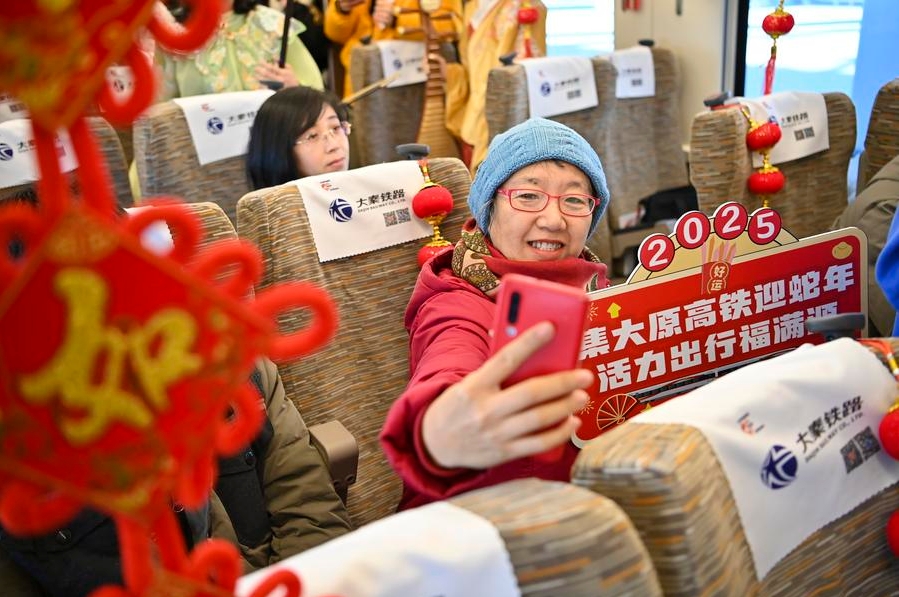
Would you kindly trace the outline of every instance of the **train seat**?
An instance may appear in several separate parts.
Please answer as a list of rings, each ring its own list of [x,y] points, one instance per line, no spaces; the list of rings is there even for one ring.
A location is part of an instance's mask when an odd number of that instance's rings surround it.
[[[408,339],[403,320],[405,308],[419,271],[416,258],[423,241],[414,241],[342,259],[320,262],[298,186],[288,184],[247,193],[238,203],[238,235],[255,243],[263,253],[265,270],[259,289],[283,281],[306,280],[327,290],[338,304],[341,317],[337,335],[324,349],[279,369],[286,388],[310,425],[335,419],[344,423],[359,443],[359,474],[349,491],[348,508],[357,526],[383,517],[395,511],[402,485],[384,456],[377,438],[388,409],[404,389],[408,379]],[[458,241],[462,222],[468,217],[467,199],[471,178],[462,161],[452,158],[430,159],[431,179],[446,186],[454,196],[455,208],[441,227],[449,241]],[[281,326],[288,332],[292,330],[292,321],[285,317]]]
[[[878,172],[891,160],[899,154],[899,78],[895,78],[881,87],[874,101],[864,144],[864,148],[859,165],[857,191],[861,192],[874,175]]]
[[[184,203],[185,208],[198,219],[203,228],[198,247],[201,250],[214,242],[225,240],[234,240],[238,238],[237,232],[232,222],[224,212],[221,206],[213,202]]]
[[[672,50],[651,47],[656,93],[651,97],[632,98],[616,98],[617,71],[609,60],[597,57],[593,59],[599,106],[589,109],[552,117],[577,131],[588,140],[597,152],[604,166],[611,198],[607,214],[589,245],[614,271],[627,274],[624,259],[627,252],[639,246],[643,238],[654,232],[668,234],[669,228],[662,223],[636,221],[642,202],[667,191],[684,189],[692,203],[692,189],[688,189],[687,164],[681,145],[682,136],[679,123],[680,76],[676,59]],[[486,114],[491,137],[526,119],[529,111],[525,69],[520,64],[492,68],[488,81]]]
[[[335,486],[339,487],[346,477],[355,475],[358,457],[358,449],[354,439],[339,420],[331,420],[308,426],[312,443],[319,452],[328,467]],[[214,242],[225,240],[236,240],[238,236],[233,224],[218,204],[210,202],[184,203],[186,210],[195,216],[202,225],[202,230],[197,249],[201,251]],[[345,499],[345,493],[340,496]]]
[[[147,197],[165,195],[172,195],[189,202],[212,202],[221,206],[232,222],[236,222],[236,206],[238,199],[250,189],[245,169],[245,148],[244,154],[201,165],[182,109],[173,100],[152,105],[133,125],[133,144],[134,158],[142,196]]]
[[[826,232],[847,205],[848,195],[847,179],[849,163],[856,141],[856,121],[853,103],[847,95],[839,92],[824,93],[829,129],[829,149],[806,157],[777,165],[786,178],[784,189],[771,196],[770,205],[781,215],[783,227],[799,239]],[[696,115],[691,126],[690,157],[690,180],[697,190],[699,209],[710,216],[719,205],[728,201],[738,201],[751,212],[761,206],[761,200],[749,193],[747,181],[752,171],[752,152],[746,147],[747,120],[740,110],[734,107],[703,112]]]
[[[890,515],[899,508],[899,480],[886,481],[888,487],[817,530],[781,558],[760,581],[731,485],[711,441],[697,427],[679,423],[640,423],[639,416],[592,440],[580,454],[573,469],[573,483],[593,490],[614,500],[631,518],[651,556],[665,595],[776,595],[781,596],[886,594],[899,585],[899,568],[887,546],[885,528]],[[869,458],[892,460],[879,449],[866,448],[861,472],[847,478],[846,448],[833,444],[827,458],[834,461],[831,484],[820,488],[819,503],[830,503],[829,497],[860,481]],[[799,378],[791,375],[774,378],[755,372],[759,382],[756,403],[784,398],[782,388]],[[841,384],[853,386],[852,374],[834,360],[823,359],[813,367],[839,371],[829,375],[829,384],[838,376]],[[760,492],[770,491],[761,484],[762,459],[752,458],[745,474],[752,484],[758,479]],[[738,420],[745,410],[721,406],[722,417],[733,415],[733,433],[743,437]],[[799,454],[797,480],[804,471],[804,443],[790,446]],[[751,409],[747,419],[761,432],[759,413]],[[785,529],[795,525],[796,520],[782,520]],[[719,395],[721,405],[726,405],[730,395]],[[753,366],[776,363],[781,356]],[[781,536],[769,533],[765,536],[777,542]],[[899,339],[892,339],[893,350],[899,349]],[[666,404],[654,409],[660,415]],[[884,376],[888,392],[891,380]],[[804,431],[804,419],[796,429]],[[740,370],[720,379],[725,381]],[[844,396],[853,396],[851,387]],[[787,501],[800,499],[792,495]]]
[[[644,547],[628,518],[614,502],[587,490],[566,483],[522,479],[456,496],[443,503],[417,509],[412,515],[423,516],[456,515],[447,507],[456,507],[473,514],[494,527],[505,550],[521,595],[529,597],[598,597],[631,596],[652,597],[662,595],[657,577]],[[423,575],[435,583],[442,577],[427,566],[431,560],[421,553],[434,545],[435,537],[430,533],[411,531],[414,537],[409,543],[420,545],[415,557],[400,561],[409,566],[400,571],[394,563],[389,571],[373,563],[377,561],[391,561],[395,540],[386,545],[378,540],[385,535],[407,537],[411,530],[404,523],[405,513],[379,521],[379,528],[370,526],[288,559],[277,566],[297,571],[305,585],[320,589],[322,581],[311,577],[328,574],[326,590],[340,592],[359,582],[359,567],[365,568],[364,581],[367,585],[386,575],[390,581],[398,580],[393,591],[421,589]],[[236,595],[246,595],[268,575],[267,568],[239,581]],[[467,561],[466,569],[488,566],[482,550],[474,561]],[[369,586],[365,587],[372,594],[385,594],[386,587]],[[447,529],[447,541],[460,537],[458,529]],[[466,595],[485,595],[487,590],[479,592],[468,585]],[[445,577],[441,589],[446,590],[456,579]],[[315,561],[328,561],[327,571],[321,571]],[[367,555],[366,549],[379,551]]]
[[[128,177],[128,167],[123,149],[117,133],[110,123],[103,118],[98,116],[87,117],[88,125],[95,138],[101,157],[105,163],[111,179],[112,189],[119,205],[124,208],[130,207],[134,204]],[[0,189],[0,201],[20,197],[32,197],[35,190],[34,182],[26,182],[18,185],[10,186]],[[74,182],[73,174],[69,174],[70,178]]]
[[[415,142],[424,94],[424,84],[414,84],[390,88],[383,88],[352,103],[353,127],[351,159],[354,165],[362,166],[397,160],[395,145]],[[351,52],[350,67],[350,78],[354,91],[383,79],[384,75],[380,49],[376,43],[355,46]]]
[[[352,105],[353,134],[351,138],[351,164],[355,167],[399,160],[394,148],[397,144],[416,143],[421,118],[425,91],[424,82],[399,86],[383,88],[357,100]],[[381,51],[378,42],[357,46],[351,50],[350,78],[354,91],[384,79]],[[452,60],[453,51],[451,45],[443,44],[442,51],[447,60]],[[431,157],[459,157],[456,155],[439,155],[432,152]]]

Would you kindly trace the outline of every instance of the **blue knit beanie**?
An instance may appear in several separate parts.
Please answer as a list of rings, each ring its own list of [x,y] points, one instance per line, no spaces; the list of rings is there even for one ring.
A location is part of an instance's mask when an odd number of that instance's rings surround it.
[[[602,165],[596,152],[585,139],[572,129],[560,123],[542,118],[532,118],[495,137],[490,144],[485,158],[478,168],[470,189],[468,203],[480,229],[486,233],[489,231],[491,208],[498,188],[518,170],[535,163],[548,160],[561,160],[577,167],[586,174],[592,183],[594,196],[600,201],[593,213],[588,237],[592,235],[609,202],[609,193]]]

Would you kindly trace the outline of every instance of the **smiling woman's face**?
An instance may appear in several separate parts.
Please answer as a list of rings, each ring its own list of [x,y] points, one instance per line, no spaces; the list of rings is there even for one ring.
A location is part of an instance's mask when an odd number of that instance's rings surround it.
[[[302,177],[332,172],[347,170],[349,162],[349,142],[347,133],[344,129],[333,107],[326,103],[319,117],[314,125],[302,133],[294,146],[294,153],[299,173]]]
[[[571,216],[562,213],[556,198],[550,199],[543,210],[536,212],[519,211],[513,208],[508,197],[498,193],[495,198],[488,234],[493,245],[508,259],[547,261],[579,256],[584,249],[593,215]],[[535,189],[554,195],[576,194],[581,195],[592,195],[592,187],[589,178],[578,168],[564,161],[542,161],[517,170],[499,189]]]

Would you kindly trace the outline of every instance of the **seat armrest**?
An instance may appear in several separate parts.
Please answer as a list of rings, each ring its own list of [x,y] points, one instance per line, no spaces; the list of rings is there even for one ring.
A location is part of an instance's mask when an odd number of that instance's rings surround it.
[[[346,504],[348,487],[356,481],[359,453],[357,442],[353,435],[337,419],[328,422],[311,426],[309,430],[312,442],[321,455],[329,469],[333,484],[342,501]]]

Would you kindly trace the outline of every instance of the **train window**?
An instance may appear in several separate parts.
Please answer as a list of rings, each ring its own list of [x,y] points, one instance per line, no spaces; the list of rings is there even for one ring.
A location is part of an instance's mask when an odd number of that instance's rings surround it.
[[[895,57],[899,51],[899,4],[894,0],[786,0],[783,8],[795,18],[795,26],[789,34],[779,39],[773,91],[791,90],[846,93],[853,100],[857,115],[857,134],[856,151],[850,167],[849,179],[850,193],[854,193],[858,155],[862,149],[874,100],[880,87],[899,75],[895,67]],[[750,97],[761,95],[764,87],[764,71],[770,55],[771,40],[760,27],[764,17],[777,7],[779,0],[739,0],[738,23],[746,28],[739,32],[738,47],[746,48],[742,56],[738,48],[736,61],[735,94]]]
[[[552,56],[593,56],[610,54],[615,48],[614,38],[615,0],[543,0],[548,9],[547,24],[547,55]]]
[[[865,0],[825,0],[800,2],[795,0],[785,2],[784,8],[794,17],[796,25],[790,33],[778,40],[779,49],[773,90],[825,91],[840,91],[851,96]],[[748,10],[748,27],[746,45],[744,95],[749,97],[761,95],[764,85],[765,68],[769,58],[772,40],[761,28],[762,21],[779,3],[775,0],[750,0]]]

